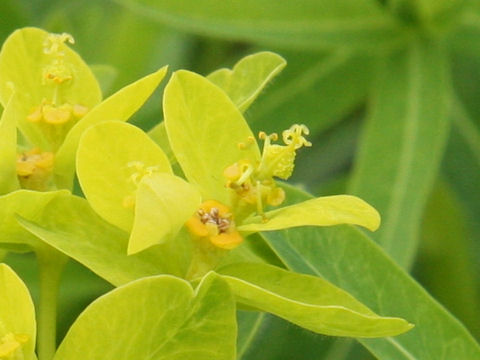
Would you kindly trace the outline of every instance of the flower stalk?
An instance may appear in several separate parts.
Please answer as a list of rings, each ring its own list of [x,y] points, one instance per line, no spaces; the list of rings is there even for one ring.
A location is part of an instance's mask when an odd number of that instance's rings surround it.
[[[40,291],[37,321],[38,326],[37,349],[39,360],[49,360],[53,359],[56,349],[56,333],[58,293],[61,276],[67,257],[52,248],[43,248],[36,251],[39,269]]]

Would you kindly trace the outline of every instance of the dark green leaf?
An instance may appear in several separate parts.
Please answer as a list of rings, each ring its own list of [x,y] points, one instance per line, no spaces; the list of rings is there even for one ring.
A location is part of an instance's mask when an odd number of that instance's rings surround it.
[[[407,52],[393,56],[387,60],[380,74],[374,98],[361,141],[351,188],[352,193],[361,197],[375,207],[382,216],[382,227],[372,237],[401,265],[408,268],[416,252],[418,237],[418,230],[425,203],[436,175],[442,157],[448,131],[449,87],[446,57],[440,44],[421,42],[412,46]]]
[[[151,0],[134,1],[128,0],[116,0],[121,3],[136,11],[163,23],[196,33],[213,35],[233,39],[254,41],[293,48],[360,47],[367,47],[373,50],[381,46],[393,46],[404,40],[401,26],[373,0],[358,1],[354,0],[305,0],[294,2],[282,1],[256,0],[233,1],[197,0],[184,1],[168,0],[157,1]]]
[[[271,246],[291,270],[320,276],[347,291],[380,315],[392,315],[402,317],[416,325],[410,332],[396,337],[371,340],[359,340],[380,359],[397,360],[435,360],[442,359],[469,360],[480,358],[480,347],[464,327],[440,305],[420,286],[400,268],[371,240],[362,232],[352,226],[340,226],[329,228],[306,228],[263,234]],[[288,198],[293,202],[304,200],[307,196],[298,191],[288,190]]]

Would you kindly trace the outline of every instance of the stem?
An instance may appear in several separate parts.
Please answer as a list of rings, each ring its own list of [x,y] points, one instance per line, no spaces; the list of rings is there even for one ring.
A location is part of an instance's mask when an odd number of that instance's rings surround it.
[[[56,330],[57,300],[60,280],[62,271],[67,259],[64,255],[51,248],[42,248],[36,252],[39,268],[40,290],[39,306],[38,310],[37,319],[38,332],[37,339],[37,351],[39,360],[49,360],[53,359],[56,349]]]
[[[227,251],[219,248],[211,244],[209,240],[205,239],[198,238],[193,241],[193,250],[191,262],[188,270],[186,275],[186,279],[190,281],[200,279],[207,273],[215,268],[223,257],[227,254]]]

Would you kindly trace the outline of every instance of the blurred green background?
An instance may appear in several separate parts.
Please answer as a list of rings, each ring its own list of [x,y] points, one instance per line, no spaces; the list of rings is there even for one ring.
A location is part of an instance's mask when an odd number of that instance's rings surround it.
[[[281,131],[293,123],[304,123],[310,128],[313,147],[299,152],[295,173],[290,181],[317,195],[353,193],[372,203],[382,213],[383,227],[373,237],[401,265],[410,271],[427,290],[465,324],[476,338],[480,339],[480,8],[479,1],[445,0],[299,0],[295,2],[263,0],[227,1],[201,0],[120,0],[116,1],[2,0],[0,4],[0,38],[2,42],[15,29],[26,26],[37,26],[52,32],[69,32],[76,40],[74,47],[99,75],[105,96],[168,63],[171,71],[184,68],[206,75],[221,67],[231,67],[244,56],[262,50],[276,51],[287,60],[288,66],[267,88],[245,115],[254,130]],[[328,338],[312,334],[268,315],[259,331],[260,335],[240,357],[244,359],[368,359],[372,356],[349,340]],[[81,309],[111,286],[71,260],[62,281],[60,309],[60,338]],[[162,119],[160,88],[132,121],[148,131]],[[7,260],[27,282],[36,297],[37,283],[34,257],[29,255],[8,255]]]

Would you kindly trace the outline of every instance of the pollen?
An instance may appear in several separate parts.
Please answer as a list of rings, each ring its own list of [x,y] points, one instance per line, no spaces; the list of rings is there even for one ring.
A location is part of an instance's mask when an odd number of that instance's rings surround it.
[[[210,200],[202,203],[200,207],[194,215],[187,221],[186,226],[192,235],[201,238],[208,238],[211,243],[216,246],[223,249],[232,249],[239,245],[243,240],[243,239],[236,229],[233,217],[228,207],[214,200]]]

